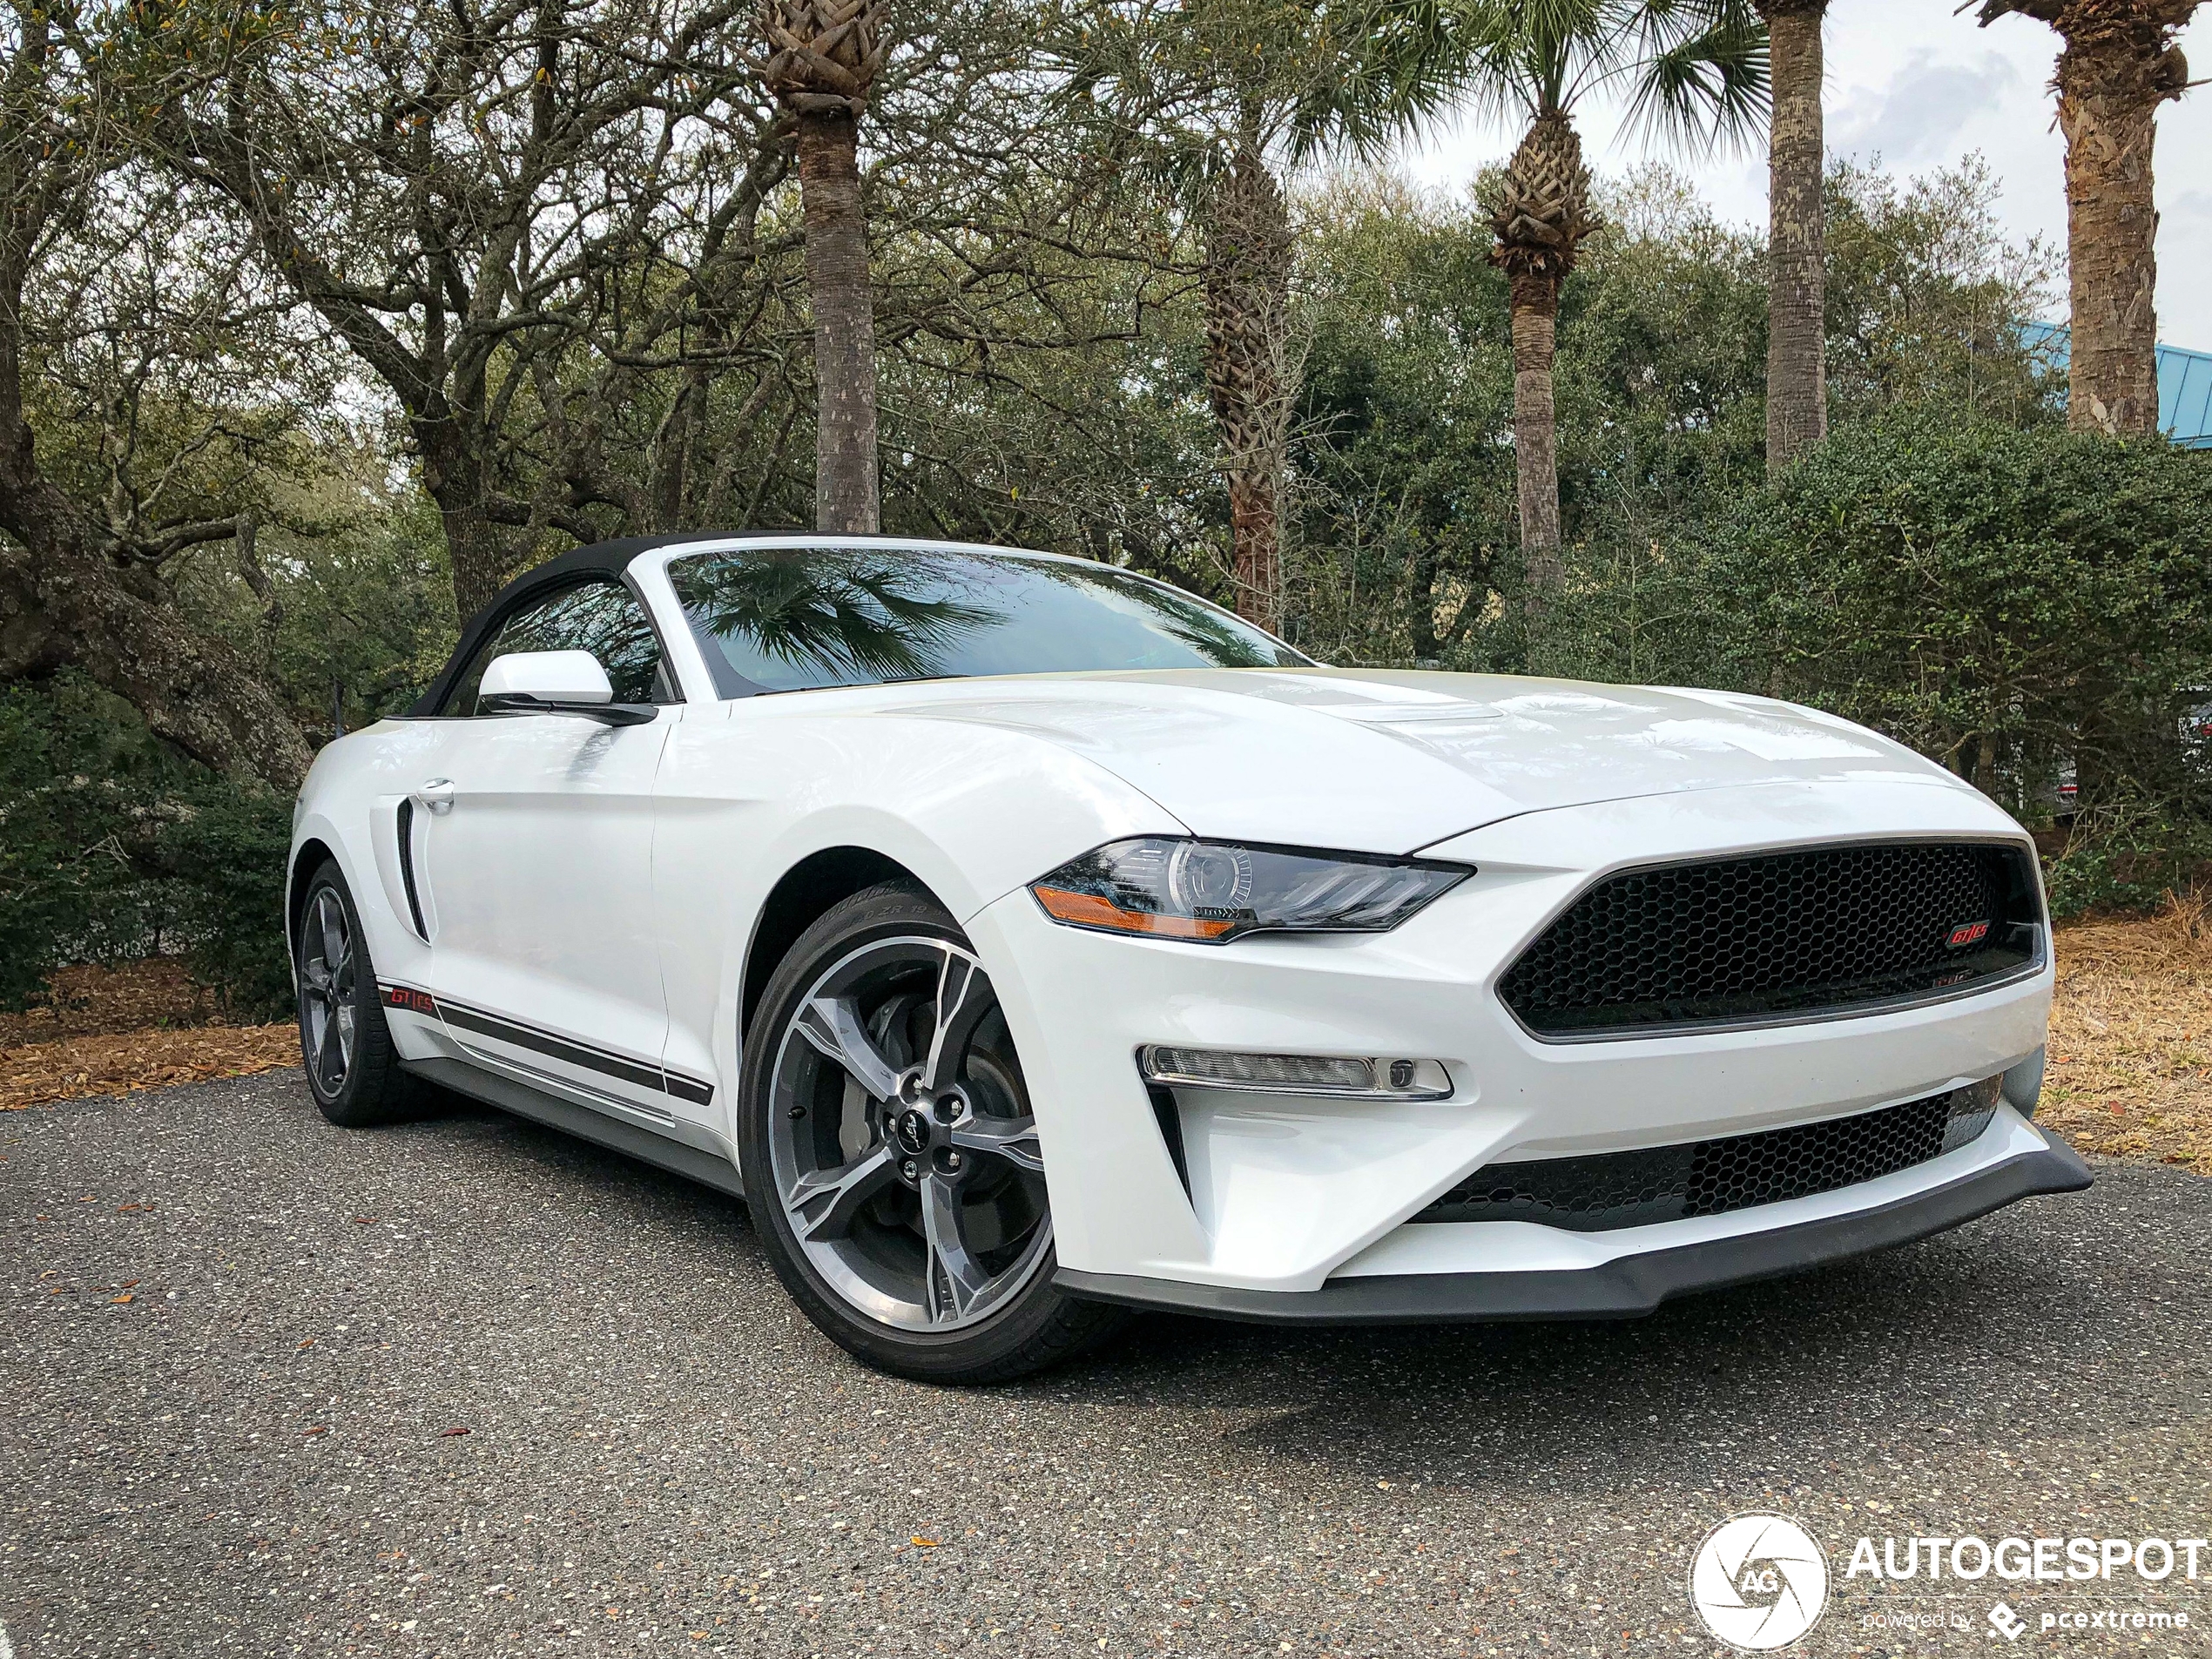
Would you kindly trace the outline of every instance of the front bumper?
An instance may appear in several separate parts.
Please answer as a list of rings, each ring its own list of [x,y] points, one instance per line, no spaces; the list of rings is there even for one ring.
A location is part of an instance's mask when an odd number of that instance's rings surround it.
[[[1255,936],[1224,948],[1118,937],[1057,926],[1019,888],[963,920],[996,985],[1022,1062],[1043,1144],[1059,1263],[1073,1285],[1157,1282],[1158,1301],[1207,1291],[1345,1301],[1350,1278],[1507,1277],[1590,1269],[1619,1281],[1615,1258],[1734,1241],[1802,1224],[1834,1222],[1925,1194],[2047,1146],[2042,1135],[2008,1110],[1973,1145],[1875,1183],[1689,1223],[1582,1236],[1525,1223],[1420,1224],[1412,1217],[1475,1169],[1514,1160],[1569,1157],[1707,1140],[1872,1111],[1987,1078],[2029,1062],[2045,1040],[2052,970],[1951,1001],[1792,1025],[1580,1043],[1536,1041],[1497,1000],[1495,983],[1527,941],[1590,882],[1629,863],[1891,835],[2020,839],[2018,829],[1981,796],[1939,785],[1755,786],[1528,813],[1428,851],[1475,864],[1478,873],[1391,934],[1363,936]],[[1406,1056],[1441,1062],[1454,1086],[1444,1100],[1352,1101],[1176,1087],[1170,1121],[1158,1116],[1136,1067],[1138,1049],[1154,1043],[1242,1052]]]
[[[1297,1324],[1415,1324],[1639,1318],[1676,1296],[1769,1278],[1931,1236],[2035,1193],[2085,1190],[2094,1179],[2084,1163],[2063,1143],[2054,1141],[1931,1189],[1867,1209],[1744,1234],[1633,1253],[1581,1269],[1381,1274],[1335,1278],[1312,1292],[1268,1291],[1060,1269],[1055,1283],[1072,1294],[1090,1299],[1251,1322]]]

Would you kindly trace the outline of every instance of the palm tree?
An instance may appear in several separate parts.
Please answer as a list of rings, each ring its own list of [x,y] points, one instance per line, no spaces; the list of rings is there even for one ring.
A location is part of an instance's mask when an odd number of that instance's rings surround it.
[[[1561,287],[1575,267],[1581,243],[1599,226],[1573,113],[1582,96],[1608,84],[1626,84],[1632,123],[1697,146],[1741,136],[1765,109],[1767,87],[1767,37],[1749,0],[1470,0],[1478,104],[1494,113],[1525,117],[1527,133],[1508,165],[1483,185],[1482,201],[1496,239],[1491,257],[1509,279],[1514,380],[1514,439],[1521,542],[1533,613],[1563,585],[1553,390],[1555,325]]]
[[[1770,475],[1826,435],[1824,198],[1824,152],[1823,26],[1829,0],[1755,0],[1769,33],[1772,91],[1770,132],[1769,344],[1766,415],[1767,465]]]
[[[874,334],[867,245],[858,160],[858,125],[886,51],[880,35],[883,0],[761,0],[758,24],[769,52],[761,70],[766,84],[794,124],[804,219],[805,266],[814,326],[817,395],[816,529],[826,532],[873,532],[880,528]]]
[[[2158,431],[2155,307],[2156,212],[2152,166],[2156,107],[2187,89],[2188,69],[2175,37],[2196,11],[2199,0],[1984,0],[1979,17],[1983,26],[2010,12],[2037,18],[2056,30],[2063,42],[2054,84],[2065,138],[2070,281],[2069,425],[2074,430],[2148,437]]]
[[[1112,140],[1180,195],[1200,233],[1208,395],[1217,428],[1231,510],[1231,567],[1238,612],[1266,628],[1278,625],[1281,597],[1282,494],[1298,369],[1290,318],[1294,235],[1280,173],[1330,154],[1369,158],[1459,89],[1467,63],[1461,8],[1445,0],[1139,0],[1126,8],[1077,6],[1068,56],[1071,111],[1105,113]]]
[[[1238,612],[1270,630],[1279,626],[1281,504],[1295,373],[1287,316],[1293,241],[1285,198],[1263,156],[1261,135],[1248,131],[1213,173],[1202,207],[1205,249],[1203,280],[1208,400],[1217,427],[1230,506],[1231,560]]]

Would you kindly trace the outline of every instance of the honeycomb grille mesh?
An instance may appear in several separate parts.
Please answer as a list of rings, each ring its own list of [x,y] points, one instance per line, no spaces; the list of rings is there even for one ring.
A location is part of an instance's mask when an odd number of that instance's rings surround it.
[[[1919,1164],[1976,1138],[1988,1127],[1999,1097],[2000,1081],[1993,1080],[1869,1113],[1770,1131],[1616,1154],[1496,1164],[1478,1171],[1413,1218],[1421,1222],[1530,1221],[1576,1231],[1598,1231],[1723,1213],[1838,1190]]]
[[[1658,1028],[1692,1028],[1921,998],[2010,974],[2037,960],[2041,916],[2033,872],[2019,848],[1979,845],[1893,844],[1824,848],[1625,872],[1602,881],[1580,898],[1525,951],[1501,982],[1501,997],[1533,1033],[1557,1038],[1655,1034]]]

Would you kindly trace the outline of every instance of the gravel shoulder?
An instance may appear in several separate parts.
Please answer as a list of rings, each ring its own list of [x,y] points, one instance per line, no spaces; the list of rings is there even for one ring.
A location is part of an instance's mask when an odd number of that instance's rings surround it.
[[[2037,1199],[1924,1244],[1796,1278],[1678,1303],[1640,1323],[1370,1332],[1285,1332],[1152,1318],[1098,1360],[1010,1389],[946,1392],[874,1376],[822,1340],[784,1300],[737,1205],[700,1188],[492,1113],[351,1135],[324,1125],[293,1071],[39,1108],[0,1116],[0,1619],[17,1656],[240,1654],[1602,1653],[1707,1649],[1683,1585],[1696,1541],[1730,1514],[1764,1508],[1795,1515],[1827,1546],[1838,1588],[1810,1653],[1987,1653],[1991,1587],[1844,1578],[1858,1535],[2204,1535],[2212,1531],[2212,1184],[2182,1170],[2101,1162],[2091,1194]],[[2188,1611],[2188,1633],[2034,1635],[2003,1651],[2202,1651],[2212,1627],[2212,1558],[2198,1584],[2003,1587],[2020,1612],[2113,1603]],[[1865,1615],[1943,1608],[1972,1615],[1967,1633],[1870,1629]]]

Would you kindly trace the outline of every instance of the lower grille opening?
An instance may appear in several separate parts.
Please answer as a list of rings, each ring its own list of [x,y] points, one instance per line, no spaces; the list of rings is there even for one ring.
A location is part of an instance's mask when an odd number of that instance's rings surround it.
[[[1870,1113],[1758,1133],[1621,1153],[1495,1164],[1479,1170],[1411,1219],[1421,1222],[1528,1221],[1575,1231],[1601,1231],[1732,1211],[1835,1190],[1920,1164],[1979,1137],[1988,1126],[1999,1100],[2002,1079],[1993,1079]]]

